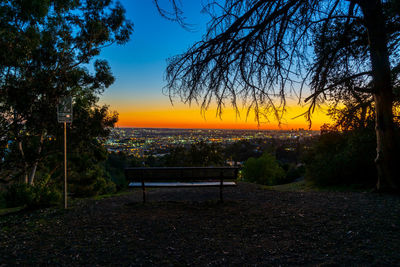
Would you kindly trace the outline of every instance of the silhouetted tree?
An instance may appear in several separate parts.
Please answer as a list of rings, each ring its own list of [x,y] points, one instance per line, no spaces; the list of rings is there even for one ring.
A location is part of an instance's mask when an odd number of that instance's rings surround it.
[[[125,11],[119,3],[114,5],[111,0],[99,1],[92,0],[78,1],[71,0],[55,1],[46,1],[14,0],[12,1],[0,1],[0,110],[1,138],[2,143],[12,141],[12,152],[19,154],[8,166],[17,171],[8,175],[22,175],[24,183],[33,184],[38,164],[44,156],[43,149],[50,136],[56,136],[61,126],[56,121],[56,106],[61,96],[69,95],[86,102],[93,113],[87,119],[98,119],[103,122],[115,121],[106,119],[107,107],[96,107],[98,95],[114,81],[109,65],[105,60],[96,60],[93,65],[94,73],[90,73],[86,66],[105,47],[115,43],[122,44],[127,42],[132,31],[132,24],[125,19]],[[103,135],[94,129],[80,129],[80,139],[82,135],[95,134]],[[106,128],[112,125],[108,123],[98,124]],[[77,113],[77,117],[84,114]],[[18,169],[23,171],[19,174]]]
[[[305,116],[310,120],[311,114],[319,103],[330,99],[334,104],[342,99],[342,94],[350,92],[361,92],[372,96],[375,113],[377,144],[377,156],[375,160],[378,172],[377,190],[400,191],[398,144],[395,137],[393,113],[394,85],[399,83],[398,74],[400,67],[398,56],[400,40],[400,6],[397,0],[306,0],[278,0],[274,1],[262,0],[227,0],[225,1],[210,1],[205,8],[211,17],[207,32],[201,41],[195,43],[186,53],[170,58],[166,76],[168,82],[167,89],[171,98],[178,97],[184,102],[201,102],[202,110],[207,109],[213,100],[217,101],[219,114],[228,102],[236,108],[241,101],[250,109],[254,109],[257,121],[271,114],[279,121],[284,113],[288,95],[296,95],[301,100],[308,87],[311,91],[306,99],[310,104],[309,109]],[[171,0],[175,12],[167,13],[163,15],[182,23],[178,18],[181,11],[176,1]]]
[[[70,163],[68,167],[69,175],[70,191],[76,195],[94,195],[104,193],[112,193],[115,189],[115,185],[111,183],[105,167],[105,162],[107,158],[108,154],[103,144],[118,119],[117,113],[109,113],[107,106],[98,107],[91,101],[98,101],[94,99],[90,100],[83,96],[77,96],[75,99],[74,109],[75,119],[68,132],[68,160]],[[57,141],[52,143],[48,150],[49,153],[57,151],[59,156],[62,156],[61,150],[63,139],[63,132],[60,126],[57,130]],[[62,158],[60,157],[58,162],[62,162]],[[62,168],[57,169],[62,171]],[[57,176],[62,178],[62,175]]]
[[[364,128],[359,128],[341,132],[334,128],[325,127],[321,134],[308,152],[304,158],[306,165],[306,180],[319,186],[345,186],[356,185],[363,188],[372,188],[376,179],[376,169],[373,162],[375,152],[374,145],[376,138],[371,124]]]

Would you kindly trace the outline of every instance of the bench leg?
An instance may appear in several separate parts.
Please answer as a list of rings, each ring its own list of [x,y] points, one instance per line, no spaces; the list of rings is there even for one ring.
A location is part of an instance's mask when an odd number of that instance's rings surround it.
[[[144,183],[144,181],[142,181],[142,185],[143,199],[143,203],[147,202],[146,201],[146,193]]]
[[[223,202],[222,187],[223,189],[223,179],[221,179],[220,182],[220,202]]]

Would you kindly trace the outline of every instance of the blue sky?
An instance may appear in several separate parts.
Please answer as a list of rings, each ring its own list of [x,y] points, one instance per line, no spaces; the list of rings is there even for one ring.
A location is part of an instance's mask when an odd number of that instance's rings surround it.
[[[161,17],[152,1],[148,0],[124,0],[120,2],[126,8],[126,17],[134,23],[134,30],[130,42],[123,46],[114,45],[103,50],[100,57],[109,61],[116,81],[104,94],[101,100],[104,103],[110,104],[112,108],[121,108],[125,110],[126,106],[135,105],[141,106],[151,100],[158,102],[156,103],[168,104],[168,98],[162,94],[162,88],[166,85],[163,79],[167,58],[184,52],[188,47],[196,41],[200,40],[205,31],[207,19],[207,15],[201,13],[201,1],[184,1],[184,10],[188,23],[193,24],[193,31],[187,31],[175,22],[169,21]],[[169,1],[161,1],[161,3],[166,3]]]

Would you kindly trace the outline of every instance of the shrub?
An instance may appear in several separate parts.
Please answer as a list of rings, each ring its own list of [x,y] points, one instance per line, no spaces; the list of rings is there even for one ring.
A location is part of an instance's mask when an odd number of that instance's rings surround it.
[[[62,198],[62,193],[52,186],[48,186],[40,184],[34,186],[26,184],[20,184],[16,183],[9,186],[4,196],[7,207],[13,207],[26,205],[26,206],[31,208],[47,206],[58,204]]]
[[[5,193],[0,191],[0,209],[5,208],[6,208],[6,206]]]
[[[79,197],[90,197],[98,195],[104,192],[111,193],[115,192],[115,184],[107,177],[108,175],[105,170],[105,167],[100,164],[94,164],[88,156],[84,157],[82,156],[80,161],[78,157],[74,159],[74,169],[70,171],[68,179],[69,185],[69,190],[74,196]]]
[[[124,169],[128,167],[137,167],[142,166],[138,158],[131,155],[126,155],[125,153],[121,152],[116,153],[112,152],[113,153],[108,153],[106,162],[105,163],[105,172],[108,179],[112,181],[115,185],[117,190],[121,190],[128,187],[128,183],[125,177]]]
[[[105,178],[101,178],[99,179],[98,179],[95,186],[96,190],[100,195],[105,194],[111,194],[116,192],[116,184],[110,180]]]
[[[286,173],[286,179],[284,179],[288,182],[291,182],[303,176],[305,172],[305,167],[302,165],[298,167],[293,165],[290,165]]]
[[[68,179],[69,187],[68,191],[76,197],[90,197],[105,193],[109,194],[115,192],[116,187],[111,178],[107,166],[107,159],[108,155],[105,148],[96,143],[92,150],[76,153],[71,153],[69,160],[69,164]],[[116,168],[123,170],[124,162],[123,155],[121,154],[122,159],[119,159],[119,156],[115,157]]]
[[[285,182],[285,173],[283,169],[279,165],[275,158],[271,155],[265,152],[261,157],[257,158],[250,157],[245,163],[242,171],[243,177],[245,181],[253,182],[261,184],[269,185],[273,185],[280,184]]]
[[[33,187],[35,191],[35,202],[31,205],[29,206],[37,206],[39,207],[55,205],[61,202],[62,198],[62,194],[59,190],[52,186],[38,185]]]
[[[26,184],[19,184],[15,183],[17,184],[13,184],[8,187],[6,192],[5,197],[7,207],[13,207],[25,205],[28,205],[28,203],[33,203],[34,197],[35,199],[33,187]]]
[[[318,186],[338,186],[359,185],[363,187],[373,187],[376,181],[377,174],[374,159],[376,153],[375,144],[376,143],[374,131],[370,129],[363,129],[344,132],[329,132],[321,135],[319,139],[312,149],[306,160],[306,180]]]

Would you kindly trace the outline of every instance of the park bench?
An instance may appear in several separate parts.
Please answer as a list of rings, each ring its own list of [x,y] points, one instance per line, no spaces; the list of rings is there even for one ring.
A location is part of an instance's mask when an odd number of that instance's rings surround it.
[[[223,201],[222,191],[223,187],[230,186],[236,186],[236,182],[238,171],[238,167],[140,167],[136,168],[125,168],[125,175],[130,187],[141,187],[143,192],[143,202],[146,202],[146,187],[174,187],[172,188],[181,187],[220,187],[220,201]]]

